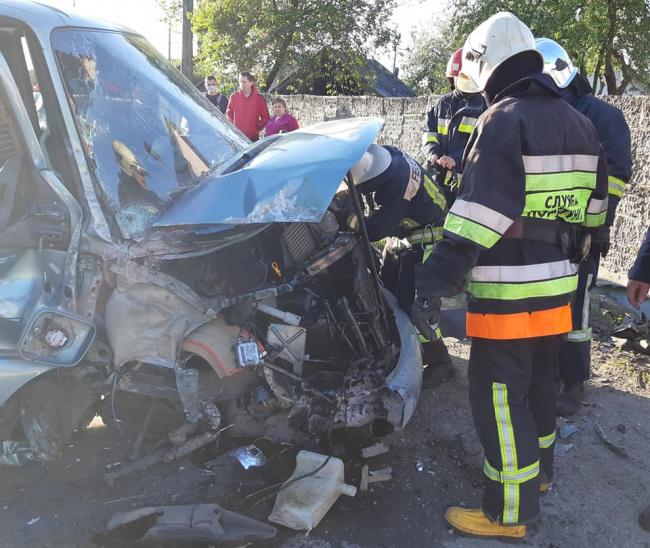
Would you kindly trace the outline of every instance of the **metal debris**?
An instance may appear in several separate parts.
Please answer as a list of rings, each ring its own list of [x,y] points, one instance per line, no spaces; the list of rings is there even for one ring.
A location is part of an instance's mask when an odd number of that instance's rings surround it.
[[[255,445],[251,445],[244,447],[240,447],[232,451],[232,455],[241,465],[246,470],[253,467],[263,467],[266,463],[266,457],[262,451]]]
[[[611,441],[607,436],[604,430],[600,424],[596,420],[594,423],[594,429],[596,433],[605,446],[606,446],[613,452],[619,456],[623,458],[628,459],[629,457],[625,450]]]
[[[417,461],[415,465],[418,472],[420,472],[424,471],[424,463],[420,461]]]
[[[362,448],[361,452],[362,458],[366,459],[374,457],[379,456],[388,452],[390,448],[382,442],[378,442],[370,446]]]
[[[26,524],[26,525],[30,526],[38,522],[42,518],[38,517],[37,517],[30,519]]]
[[[21,466],[35,461],[36,457],[32,448],[29,443],[14,441],[3,441],[0,446],[0,466]]]

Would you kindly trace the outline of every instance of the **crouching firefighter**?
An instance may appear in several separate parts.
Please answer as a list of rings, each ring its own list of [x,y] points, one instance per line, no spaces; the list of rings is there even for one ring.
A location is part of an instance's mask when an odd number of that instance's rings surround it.
[[[452,91],[441,98],[432,110],[428,112],[427,130],[422,137],[422,144],[429,168],[435,172],[435,181],[443,188],[449,207],[456,196],[461,174],[461,161],[464,149],[479,118],[486,108],[484,98],[478,93],[473,83],[464,77],[460,77],[462,66],[462,48],[456,51],[449,59],[446,70],[446,75]]]
[[[573,415],[581,406],[584,393],[584,383],[590,376],[591,329],[589,310],[589,291],[595,285],[598,275],[600,258],[607,255],[610,243],[610,227],[613,223],[617,206],[632,172],[632,162],[630,130],[622,112],[617,108],[594,96],[592,88],[584,76],[578,72],[564,48],[556,42],[547,38],[540,38],[535,42],[545,61],[544,71],[551,76],[560,90],[564,99],[574,108],[589,118],[597,129],[607,160],[609,191],[608,208],[605,223],[592,239],[590,253],[580,266],[578,287],[573,305],[573,328],[559,351],[557,376],[562,383],[562,391],[558,397],[557,413],[563,416]]]
[[[589,120],[563,100],[550,77],[542,73],[543,63],[530,29],[511,13],[500,12],[481,24],[469,35],[463,48],[464,69],[485,95],[488,107],[471,137],[463,159],[464,173],[459,193],[445,220],[443,237],[424,264],[416,269],[416,298],[411,315],[436,321],[440,298],[468,290],[467,335],[473,337],[468,370],[470,404],[477,433],[485,453],[485,488],[481,507],[474,509],[451,507],[446,514],[447,521],[460,532],[483,537],[521,539],[526,535],[526,524],[538,518],[540,492],[548,489],[553,477],[553,452],[555,440],[555,395],[554,362],[562,339],[572,328],[571,303],[577,284],[578,263],[585,254],[589,232],[602,224],[607,210],[607,170],[596,130]]]
[[[370,241],[375,242],[385,239],[381,276],[384,285],[396,296],[401,307],[408,312],[411,308],[415,296],[414,279],[415,268],[431,250],[440,232],[446,212],[446,203],[443,192],[426,174],[421,165],[399,149],[391,146],[381,146],[372,144],[358,163],[350,169],[352,178],[359,191],[371,205],[371,212],[364,218]],[[454,370],[436,322],[433,326],[423,321],[418,327],[425,367],[423,384],[424,388],[430,388],[452,377]],[[358,222],[353,215],[348,224],[355,229]]]

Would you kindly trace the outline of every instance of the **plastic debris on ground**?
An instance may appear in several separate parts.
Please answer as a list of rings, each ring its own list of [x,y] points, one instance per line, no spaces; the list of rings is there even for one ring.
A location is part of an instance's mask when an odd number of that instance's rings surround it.
[[[303,450],[296,455],[296,467],[291,477],[283,484],[276,498],[273,510],[268,519],[273,522],[280,524],[295,530],[303,530],[310,531],[317,526],[341,494],[349,496],[356,496],[357,489],[353,486],[344,483],[344,464],[340,459],[333,457]]]
[[[30,526],[38,522],[42,518],[38,517],[36,517],[31,519],[26,523],[29,527]]]
[[[225,510],[215,504],[197,504],[191,505],[147,507],[114,515],[110,520],[105,531],[96,535],[92,540],[99,543],[135,543],[139,545],[182,545],[198,543],[216,545],[238,545],[275,538],[277,531],[274,527],[245,516]]]
[[[561,439],[567,439],[571,437],[575,433],[579,432],[579,428],[575,425],[571,423],[567,423],[560,426],[559,431],[559,435]]]
[[[263,452],[256,445],[250,445],[245,447],[240,447],[232,451],[231,455],[237,459],[237,460],[245,470],[255,467],[261,467],[265,465],[267,460]]]

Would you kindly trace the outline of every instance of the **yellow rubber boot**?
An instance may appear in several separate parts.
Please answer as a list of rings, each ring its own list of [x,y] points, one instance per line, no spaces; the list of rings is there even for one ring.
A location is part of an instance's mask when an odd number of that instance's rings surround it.
[[[460,532],[469,535],[484,538],[495,538],[513,541],[523,540],[526,534],[526,525],[520,525],[507,526],[493,522],[483,513],[482,509],[468,509],[460,507],[451,507],[446,511],[445,518],[450,525]]]

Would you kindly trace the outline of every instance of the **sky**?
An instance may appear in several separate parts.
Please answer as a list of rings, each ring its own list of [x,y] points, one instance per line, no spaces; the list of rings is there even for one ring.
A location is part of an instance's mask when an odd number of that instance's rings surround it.
[[[38,0],[44,4],[48,4],[67,11],[73,9],[81,14],[121,24],[141,33],[160,51],[166,56],[168,47],[168,33],[167,26],[161,22],[162,12],[154,0]],[[436,18],[442,16],[447,0],[397,0],[397,6],[392,17],[392,21],[401,34],[402,39],[398,53],[398,63],[408,47],[411,31],[423,27],[434,26]],[[171,36],[171,48],[172,58],[180,58],[181,46],[180,26]],[[392,68],[393,56],[392,52],[380,52],[377,56],[380,61]]]

